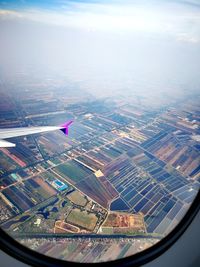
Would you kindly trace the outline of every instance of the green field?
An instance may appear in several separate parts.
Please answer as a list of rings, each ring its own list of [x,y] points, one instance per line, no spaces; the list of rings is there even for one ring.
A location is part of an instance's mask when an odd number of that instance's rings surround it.
[[[76,162],[72,161],[71,161],[64,163],[54,168],[61,176],[67,177],[69,178],[76,183],[82,180],[87,177],[90,173],[93,173],[88,169],[87,171],[86,168],[83,166],[79,166]]]
[[[68,195],[67,196],[68,199],[74,203],[81,206],[85,206],[87,202],[87,200],[81,193],[77,191],[74,191]]]
[[[102,231],[101,234],[113,234],[113,227],[102,227]]]
[[[67,222],[68,222],[77,226],[79,226],[90,231],[92,231],[94,229],[98,219],[97,218],[95,214],[89,213],[89,214],[85,211],[81,211],[77,209],[73,209],[70,213],[67,218]]]
[[[55,180],[55,174],[53,174],[49,171],[46,171],[42,173],[41,176],[46,179]]]
[[[109,157],[114,158],[115,158],[121,155],[122,154],[119,150],[115,150],[112,148],[106,149],[104,148],[102,149],[104,153],[108,155]]]

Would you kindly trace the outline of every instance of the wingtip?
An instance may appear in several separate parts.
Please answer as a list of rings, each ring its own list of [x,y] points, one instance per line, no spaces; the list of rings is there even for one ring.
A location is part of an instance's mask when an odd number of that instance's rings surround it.
[[[67,121],[60,126],[65,127],[66,127],[73,123],[73,120],[68,120],[70,121]]]
[[[73,120],[70,120],[61,125],[61,127],[62,127],[64,128],[60,129],[65,135],[68,135],[69,129],[68,131],[68,126],[72,124],[73,122]]]

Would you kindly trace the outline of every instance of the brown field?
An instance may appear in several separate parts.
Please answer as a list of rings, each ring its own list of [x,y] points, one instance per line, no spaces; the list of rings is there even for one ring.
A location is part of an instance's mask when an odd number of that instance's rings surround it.
[[[110,201],[113,200],[113,194],[106,184],[102,183],[102,180],[94,175],[90,175],[90,176],[76,184],[76,187],[86,195],[91,198],[96,202],[105,208],[108,208],[109,206]],[[101,179],[103,177],[102,175]]]
[[[191,147],[186,145],[184,147],[180,142],[177,146],[177,142],[173,135],[169,140],[170,135],[169,134],[163,138],[152,145],[152,146],[148,147],[148,150],[158,158],[163,161],[164,161],[175,168],[183,174],[187,176],[190,176],[195,169],[199,166],[200,158],[199,154],[198,153],[195,149]]]
[[[52,196],[56,194],[57,193],[55,189],[54,189],[47,183],[41,178],[39,177],[34,177],[34,181],[38,183],[46,192],[48,192],[49,195]]]
[[[141,231],[145,231],[145,227],[144,223],[143,216],[142,214],[131,214],[119,212],[113,212],[109,214],[106,220],[102,226],[102,228],[112,227],[114,233],[121,232],[126,232]]]
[[[76,233],[80,231],[81,230],[77,227],[67,223],[63,221],[56,221],[55,223],[55,227],[54,229],[55,233],[66,233],[64,232]]]

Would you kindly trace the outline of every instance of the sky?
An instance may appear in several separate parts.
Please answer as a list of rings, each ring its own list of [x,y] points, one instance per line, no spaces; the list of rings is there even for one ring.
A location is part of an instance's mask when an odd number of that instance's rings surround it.
[[[175,88],[186,88],[190,86],[189,90],[198,90],[200,83],[199,73],[200,65],[200,2],[196,0],[187,1],[157,0],[112,0],[108,1],[102,0],[79,1],[69,0],[34,1],[28,0],[16,1],[12,0],[8,1],[0,1],[0,55],[1,59],[0,66],[0,71],[14,74],[21,68],[32,66],[38,71],[50,69],[57,73],[62,74],[73,81],[79,81],[83,87],[90,91],[104,93],[119,90],[131,90],[135,88],[142,91],[145,87],[156,92],[171,88],[172,94]]]
[[[200,5],[199,1],[177,1],[163,0],[159,1],[151,0],[146,1],[142,0],[138,1],[134,0],[130,1],[122,0],[111,1],[99,0],[83,1],[55,0],[47,1],[48,0],[39,1],[23,0],[19,1],[11,0],[9,1],[0,1],[0,15],[1,19],[24,19],[49,24],[58,25],[66,27],[74,27],[88,30],[117,31],[136,32],[140,31],[144,32],[162,34],[167,34],[181,41],[191,42],[195,43],[200,42]]]

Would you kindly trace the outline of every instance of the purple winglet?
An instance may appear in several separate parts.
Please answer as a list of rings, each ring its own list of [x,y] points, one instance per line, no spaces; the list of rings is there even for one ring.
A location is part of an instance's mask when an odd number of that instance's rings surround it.
[[[73,123],[73,121],[72,120],[68,121],[61,125],[60,126],[64,128],[59,129],[66,135],[68,135],[68,129],[69,125]]]

